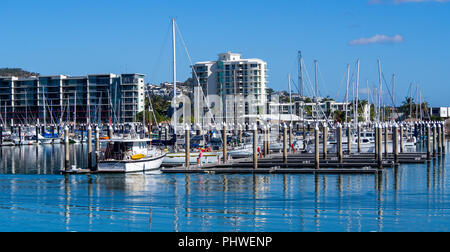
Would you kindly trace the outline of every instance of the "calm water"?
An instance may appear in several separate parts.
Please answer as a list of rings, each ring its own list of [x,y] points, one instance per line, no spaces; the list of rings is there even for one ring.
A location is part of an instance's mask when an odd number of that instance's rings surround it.
[[[450,231],[450,205],[448,169],[448,160],[437,160],[428,165],[402,165],[397,169],[390,168],[382,176],[370,175],[170,175],[146,175],[142,174],[128,175],[63,176],[57,174],[62,164],[63,153],[58,146],[38,147],[22,147],[2,148],[0,160],[0,231],[252,231]],[[72,158],[78,166],[87,166],[86,145],[71,146],[78,153]]]

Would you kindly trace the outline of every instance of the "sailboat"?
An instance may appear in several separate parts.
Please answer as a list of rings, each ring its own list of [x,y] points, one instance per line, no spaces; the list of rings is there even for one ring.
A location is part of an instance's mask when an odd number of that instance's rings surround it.
[[[173,63],[173,96],[172,105],[174,108],[173,123],[174,133],[175,139],[177,135],[178,120],[176,107],[177,102],[177,97],[176,74],[176,50],[175,27],[175,19],[172,19],[172,29]],[[221,157],[221,153],[214,152],[208,151],[204,152],[200,151],[190,152],[190,164],[196,164],[198,159],[202,164],[207,163],[217,163]],[[175,152],[167,154],[163,162],[163,166],[179,166],[185,164],[185,152],[177,152],[175,146]]]
[[[148,172],[155,172],[159,171],[167,153],[157,147],[152,145],[151,133],[151,129],[148,130],[149,138],[145,138],[145,123],[142,124],[144,134],[140,135],[137,132],[137,125],[131,125],[129,134],[125,135],[124,127],[121,136],[116,136],[111,132],[112,137],[104,140],[106,144],[106,149],[99,151],[100,156],[99,158],[97,171],[101,173],[125,173]],[[98,114],[98,122],[101,123],[101,106],[97,108]],[[113,120],[111,112],[109,112],[109,116],[110,128]],[[111,97],[108,93],[108,101],[112,108]],[[151,126],[149,123],[149,129]]]

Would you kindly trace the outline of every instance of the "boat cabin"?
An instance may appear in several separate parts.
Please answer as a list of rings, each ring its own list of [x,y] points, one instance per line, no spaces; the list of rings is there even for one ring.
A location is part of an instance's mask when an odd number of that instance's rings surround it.
[[[139,153],[146,149],[151,143],[150,144],[150,139],[143,139],[139,140],[113,140],[108,142],[107,145],[106,149],[104,153],[104,160],[123,160],[125,159],[127,154],[130,153]]]

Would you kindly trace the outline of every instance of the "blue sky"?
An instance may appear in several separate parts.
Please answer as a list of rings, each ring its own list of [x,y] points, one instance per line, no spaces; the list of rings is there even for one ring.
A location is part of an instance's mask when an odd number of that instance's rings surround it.
[[[319,60],[321,95],[342,98],[344,93],[343,79],[347,64],[351,64],[353,73],[356,60],[361,59],[361,81],[364,88],[367,79],[372,87],[378,82],[377,58],[381,59],[383,73],[389,85],[392,74],[396,74],[396,87],[397,105],[407,95],[410,83],[419,83],[424,97],[434,106],[450,106],[447,96],[450,94],[450,16],[450,2],[443,0],[286,0],[268,1],[264,0],[192,1],[181,0],[163,1],[136,0],[120,1],[107,0],[87,1],[50,1],[2,0],[0,7],[1,38],[0,43],[0,67],[20,67],[46,75],[53,74],[84,75],[88,73],[110,73],[137,72],[147,74],[150,82],[155,83],[171,80],[171,66],[170,19],[175,16],[193,61],[215,60],[220,52],[230,51],[243,53],[243,57],[260,58],[268,62],[269,70],[269,87],[279,90],[287,89],[287,76],[290,72],[296,79],[297,71],[297,51],[302,50],[309,76],[313,77],[313,60]],[[178,43],[178,76],[181,81],[190,76],[189,61],[179,40]],[[363,90],[361,96],[366,97]]]

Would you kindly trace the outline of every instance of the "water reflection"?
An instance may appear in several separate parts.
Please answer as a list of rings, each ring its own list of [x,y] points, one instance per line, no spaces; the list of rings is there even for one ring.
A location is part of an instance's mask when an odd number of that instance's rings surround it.
[[[411,164],[386,169],[383,173],[372,175],[220,175],[204,174],[154,175],[144,174],[72,176],[50,175],[59,173],[63,156],[58,146],[41,147],[25,146],[18,148],[2,148],[0,152],[0,207],[0,231],[194,231],[447,231],[450,226],[450,198],[447,192],[448,179],[445,172],[448,163],[445,156],[423,165]],[[82,146],[72,146],[74,151],[73,162],[78,165],[88,165],[84,153],[88,149]],[[3,158],[10,155],[17,158]]]
[[[62,145],[29,145],[25,146],[8,146],[0,148],[0,174],[58,174],[63,166],[64,156],[64,150]],[[70,157],[71,161],[71,165],[75,165],[76,167],[87,168],[87,160],[86,156],[87,150],[87,146],[82,144],[77,144],[75,145],[70,145],[70,149],[71,153]]]

